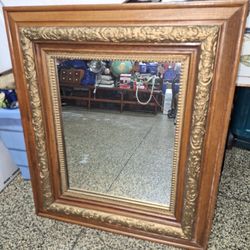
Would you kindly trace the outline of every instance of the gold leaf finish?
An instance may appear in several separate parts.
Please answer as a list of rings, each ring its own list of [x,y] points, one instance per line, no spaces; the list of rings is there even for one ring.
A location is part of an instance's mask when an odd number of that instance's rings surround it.
[[[174,214],[175,212],[176,194],[177,186],[177,179],[179,160],[180,149],[181,143],[182,131],[183,119],[184,107],[186,99],[186,92],[188,80],[188,75],[189,67],[188,65],[190,61],[186,59],[181,62],[180,80],[178,98],[178,105],[175,124],[176,122],[175,128],[174,153],[173,157],[172,178],[171,192],[170,201],[170,212],[171,210]]]
[[[182,223],[183,229],[185,234],[190,238],[192,237],[191,233],[195,217],[196,201],[198,197],[199,192],[198,191],[199,179],[201,172],[200,168],[202,155],[204,136],[205,136],[206,124],[210,95],[210,91],[214,72],[214,68],[216,49],[217,45],[218,33],[213,29],[214,33],[212,33],[203,40],[201,44],[201,52],[199,66],[198,81],[196,85],[192,117],[192,122],[190,140],[190,150],[188,158],[187,168],[186,175],[186,188],[184,197],[184,207]]]
[[[189,56],[185,55],[174,55],[162,54],[158,55],[146,54],[141,55],[127,54],[126,55],[117,53],[111,55],[104,52],[98,53],[98,55],[80,52],[78,53],[66,52],[50,51],[46,53],[46,59],[48,71],[50,89],[54,115],[55,126],[57,137],[57,147],[59,156],[61,179],[61,187],[62,193],[68,190],[68,178],[66,168],[65,149],[63,143],[62,135],[61,112],[59,112],[60,108],[60,96],[57,88],[58,84],[56,70],[57,70],[56,61],[57,59],[61,60],[65,59],[70,60],[122,60],[144,61],[173,62],[177,62],[181,63],[181,72],[178,103],[178,110],[176,120],[174,150],[172,172],[170,206],[165,206],[147,202],[139,202],[141,205],[150,207],[152,209],[158,208],[153,212],[161,212],[166,215],[167,214],[175,215],[175,207],[176,191],[179,156],[179,152],[181,137],[181,126],[183,119],[183,114],[185,99],[186,88],[188,80],[188,72],[190,60]],[[124,197],[112,197],[106,196],[105,199],[111,198],[113,200],[115,199],[119,202],[124,201]],[[85,198],[95,199],[99,200],[97,196],[92,196],[84,191]],[[71,193],[75,191],[70,189]],[[99,201],[103,202],[103,198]],[[134,200],[132,204],[136,204]]]
[[[41,112],[41,103],[39,94],[37,90],[37,79],[34,62],[34,55],[32,49],[32,43],[36,41],[60,41],[83,42],[94,42],[119,43],[123,42],[144,43],[193,43],[200,44],[201,51],[198,71],[198,79],[196,85],[192,117],[192,127],[190,137],[190,147],[187,165],[185,185],[184,206],[183,210],[182,223],[183,234],[179,232],[180,228],[169,228],[160,224],[148,223],[141,221],[135,222],[134,219],[106,213],[89,211],[81,208],[77,208],[53,203],[49,208],[62,213],[76,215],[116,225],[118,224],[123,226],[161,234],[168,234],[180,237],[192,238],[192,229],[194,224],[195,216],[196,203],[198,196],[198,187],[201,169],[200,168],[207,117],[210,94],[210,90],[212,83],[219,28],[218,26],[203,26],[196,25],[192,26],[155,26],[103,27],[24,27],[20,29],[25,69],[25,74],[31,100],[33,116],[32,121],[36,136],[36,149],[38,156],[43,194],[44,204],[46,208],[51,202],[52,192],[49,180],[48,162],[46,153],[43,118]]]
[[[60,94],[59,96],[60,90],[58,89],[57,80],[57,70],[55,60],[55,58],[48,56],[46,56],[46,60],[48,67],[48,74],[49,80],[48,78],[49,83],[51,98],[53,105],[53,115],[55,126],[56,139],[58,155],[60,172],[61,176],[60,180],[61,182],[61,193],[63,193],[68,190],[68,177],[66,169],[65,158],[65,153],[63,145],[63,135],[61,121],[61,109]]]
[[[38,165],[40,172],[40,180],[42,192],[43,200],[43,206],[45,210],[50,206],[53,201],[53,197],[51,189],[50,179],[50,175],[48,167],[48,160],[46,146],[45,134],[44,123],[42,115],[40,93],[39,95],[37,77],[35,65],[33,49],[32,42],[24,36],[21,36],[21,41],[23,54],[24,68],[25,76],[27,84],[31,106],[32,114],[32,124],[34,131],[35,138],[37,159]]]
[[[186,238],[181,228],[172,227],[143,220],[141,220],[113,214],[97,211],[76,207],[58,203],[54,203],[50,206],[49,210],[55,212],[68,215],[75,216],[86,219],[94,221],[99,221],[103,223],[112,225],[116,226],[118,225],[122,227],[131,228],[144,231],[158,234],[163,235],[176,237],[181,238]]]
[[[24,36],[33,41],[40,40],[65,41],[90,42],[94,42],[98,41],[105,42],[145,42],[149,43],[154,42],[201,42],[208,39],[213,37],[214,34],[218,32],[218,26],[146,26],[134,26],[132,27],[38,27],[40,28],[34,27],[21,28],[21,32]]]

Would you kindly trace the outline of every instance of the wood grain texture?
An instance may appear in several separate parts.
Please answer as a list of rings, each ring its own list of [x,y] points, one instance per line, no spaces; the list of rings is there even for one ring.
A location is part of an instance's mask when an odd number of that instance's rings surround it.
[[[13,65],[21,111],[29,162],[36,211],[39,215],[133,236],[190,249],[206,249],[213,216],[227,131],[231,110],[240,51],[248,6],[248,0],[188,2],[167,4],[136,4],[89,6],[10,7],[5,9],[5,15]],[[108,53],[114,57],[116,53],[134,53],[145,56],[145,50],[149,58],[161,53],[189,56],[190,60],[183,115],[184,122],[180,125],[181,135],[175,198],[175,210],[171,213],[163,209],[142,204],[77,193],[68,189],[67,182],[62,182],[62,172],[60,172],[60,160],[64,152],[57,148],[58,138],[56,134],[55,113],[60,113],[60,109],[54,107],[51,85],[52,69],[48,68],[46,59],[48,54],[53,52],[62,53],[67,50],[71,53],[92,53],[97,54]]]

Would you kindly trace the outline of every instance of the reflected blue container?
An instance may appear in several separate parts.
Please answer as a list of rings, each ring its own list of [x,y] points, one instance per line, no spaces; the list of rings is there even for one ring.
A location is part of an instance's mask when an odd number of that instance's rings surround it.
[[[164,79],[170,82],[172,82],[176,76],[176,72],[175,72],[174,68],[169,68],[165,71],[164,75]]]
[[[0,138],[8,149],[10,153],[13,160],[20,169],[22,175],[24,179],[30,179],[30,175],[28,166],[28,162],[26,153],[26,149],[24,139],[23,131],[20,114],[19,109],[0,109]],[[0,161],[0,165],[1,167],[1,163]]]
[[[147,63],[147,73],[149,73],[153,75],[156,75],[157,73],[158,63]]]
[[[162,87],[162,92],[164,96],[167,88],[167,86],[166,82],[163,82]]]
[[[140,69],[140,73],[147,73],[147,67],[146,63],[140,63],[139,65]]]

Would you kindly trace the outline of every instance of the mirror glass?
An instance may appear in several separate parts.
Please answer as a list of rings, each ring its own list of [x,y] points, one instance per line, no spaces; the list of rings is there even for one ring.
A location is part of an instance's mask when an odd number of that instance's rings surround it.
[[[181,70],[181,63],[168,61],[162,62],[128,61],[115,60],[111,61],[68,59],[57,59],[56,62],[60,89],[62,112],[62,119],[67,167],[70,189],[76,189],[145,202],[169,206],[171,191],[173,167],[173,157],[175,137],[175,126],[178,107],[178,98]]]

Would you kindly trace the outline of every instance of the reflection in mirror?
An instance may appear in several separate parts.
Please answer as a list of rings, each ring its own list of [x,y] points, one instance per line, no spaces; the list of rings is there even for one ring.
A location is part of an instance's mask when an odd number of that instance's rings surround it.
[[[175,118],[176,118],[181,69],[181,62],[163,62],[125,61],[75,60],[57,59],[58,76],[61,96],[62,110],[62,118],[69,183],[70,189],[74,189],[120,197],[169,206],[170,202],[173,165],[173,157],[175,134]]]

